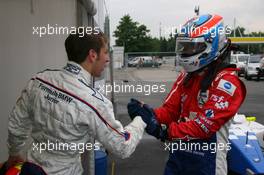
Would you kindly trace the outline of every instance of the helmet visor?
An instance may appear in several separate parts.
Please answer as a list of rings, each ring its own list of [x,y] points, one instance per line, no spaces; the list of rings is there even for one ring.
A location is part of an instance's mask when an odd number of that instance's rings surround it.
[[[180,55],[182,57],[189,57],[200,53],[204,51],[207,47],[206,42],[205,44],[204,38],[177,38],[176,41],[176,53]]]

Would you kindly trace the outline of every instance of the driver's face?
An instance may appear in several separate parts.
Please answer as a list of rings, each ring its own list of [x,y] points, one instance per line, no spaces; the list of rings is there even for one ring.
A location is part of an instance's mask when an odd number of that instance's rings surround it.
[[[93,66],[94,70],[93,68],[93,76],[98,77],[100,77],[105,68],[108,64],[110,60],[109,56],[108,47],[106,44],[105,46],[100,49],[100,52]]]

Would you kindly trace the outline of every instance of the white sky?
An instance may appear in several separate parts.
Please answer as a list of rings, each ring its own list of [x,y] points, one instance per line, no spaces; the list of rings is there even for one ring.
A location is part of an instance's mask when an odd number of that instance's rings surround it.
[[[178,27],[186,22],[190,18],[194,16],[194,7],[199,4],[200,8],[200,14],[204,14],[209,13],[214,14],[218,14],[224,17],[224,21],[225,25],[228,25],[233,28],[234,18],[236,18],[236,25],[242,26],[246,28],[246,32],[259,31],[264,31],[264,0],[106,0],[107,7],[110,15],[110,25],[112,35],[121,18],[126,14],[129,14],[133,20],[138,22],[141,24],[145,24],[150,31],[151,36],[159,37],[159,32],[160,24],[161,22],[161,35],[165,37],[166,29],[174,27]],[[112,45],[114,42],[114,37],[111,40]]]

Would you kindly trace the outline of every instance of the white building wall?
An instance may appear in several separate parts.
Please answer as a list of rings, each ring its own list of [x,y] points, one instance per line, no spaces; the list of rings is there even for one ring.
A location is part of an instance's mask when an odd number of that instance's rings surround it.
[[[105,17],[106,13],[104,4],[104,0],[93,0],[93,2],[94,2],[96,6],[97,12],[94,17],[95,20],[98,25],[103,32],[104,32],[104,25]]]
[[[117,68],[122,68],[124,65],[124,47],[119,47],[115,46],[114,48],[113,46],[113,52],[114,66],[115,70]]]
[[[33,26],[47,26],[48,24],[62,26],[76,26],[76,1],[72,0],[1,0],[0,3],[0,66],[1,95],[0,106],[0,120],[1,118],[0,127],[0,162],[6,160],[7,156],[7,149],[6,145],[8,116],[12,108],[21,92],[22,88],[26,85],[28,80],[37,72],[47,68],[60,68],[65,64],[67,59],[64,47],[64,41],[67,35],[55,35],[40,37],[33,35]]]

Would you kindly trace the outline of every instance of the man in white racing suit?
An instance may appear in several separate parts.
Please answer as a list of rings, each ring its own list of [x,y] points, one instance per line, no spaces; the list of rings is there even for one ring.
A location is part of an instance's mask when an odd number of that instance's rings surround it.
[[[120,122],[115,119],[111,102],[91,86],[91,76],[98,77],[104,69],[109,60],[107,44],[107,40],[101,33],[88,35],[81,37],[77,34],[71,34],[65,41],[65,47],[69,61],[63,69],[59,70],[46,70],[37,74],[31,79],[19,98],[10,115],[8,126],[8,139],[9,157],[8,164],[11,165],[18,161],[23,160],[20,153],[30,135],[33,140],[32,146],[28,151],[26,160],[41,166],[49,175],[80,175],[83,171],[80,156],[84,149],[89,150],[93,148],[98,148],[98,145],[92,145],[88,142],[92,137],[97,140],[109,151],[122,158],[128,157],[133,153],[143,134],[146,125],[140,116],[135,117],[131,123],[124,128]]]

